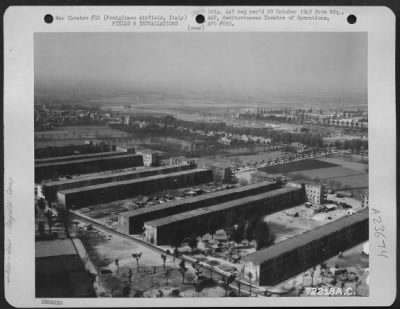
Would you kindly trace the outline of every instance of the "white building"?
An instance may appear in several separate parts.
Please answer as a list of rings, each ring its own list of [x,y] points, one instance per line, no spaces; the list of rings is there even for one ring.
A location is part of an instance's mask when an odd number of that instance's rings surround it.
[[[225,145],[229,145],[227,146],[231,145],[231,140],[229,138],[225,137],[222,137],[218,139],[218,141],[219,143]]]
[[[366,191],[362,197],[362,208],[368,208],[369,206],[369,195],[368,190],[367,193]]]
[[[326,201],[327,197],[327,193],[326,186],[322,184],[304,184],[305,189],[305,193],[307,202],[311,202],[313,204],[319,205],[324,203]]]
[[[143,165],[148,167],[155,166],[159,166],[160,162],[160,156],[158,152],[148,151],[144,151],[146,152],[141,152],[143,159]]]

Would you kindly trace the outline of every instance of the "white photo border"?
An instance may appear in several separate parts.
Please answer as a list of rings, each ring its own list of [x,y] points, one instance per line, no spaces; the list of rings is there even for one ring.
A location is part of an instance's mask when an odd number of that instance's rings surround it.
[[[178,307],[217,306],[353,306],[391,305],[396,297],[396,125],[395,94],[395,14],[386,7],[320,7],[324,9],[339,9],[345,15],[332,17],[330,21],[297,22],[277,21],[260,24],[238,21],[234,27],[221,29],[209,29],[205,27],[204,31],[235,32],[368,32],[368,102],[369,124],[369,185],[370,215],[370,297],[328,297],[308,298],[304,297],[260,298],[198,298],[194,301],[189,298],[174,299],[128,298],[63,298],[50,301],[35,297],[35,272],[34,209],[31,205],[34,194],[34,127],[33,123],[34,77],[34,32],[130,32],[134,31],[151,32],[188,32],[188,25],[195,25],[194,15],[209,8],[225,10],[230,7],[223,7],[103,6],[15,6],[7,9],[4,15],[4,164],[5,254],[5,295],[8,302],[15,307],[64,307],[149,307],[174,306]],[[179,27],[143,27],[139,29],[112,26],[108,23],[95,23],[91,21],[44,23],[43,18],[46,14],[61,15],[129,15],[183,14],[189,18]],[[385,242],[388,258],[378,257],[381,239],[374,234],[378,215],[385,228]],[[351,26],[346,19],[349,14],[357,15],[357,23]],[[289,7],[267,7],[271,9],[281,8],[315,9],[319,7]],[[239,9],[257,9],[244,6]]]

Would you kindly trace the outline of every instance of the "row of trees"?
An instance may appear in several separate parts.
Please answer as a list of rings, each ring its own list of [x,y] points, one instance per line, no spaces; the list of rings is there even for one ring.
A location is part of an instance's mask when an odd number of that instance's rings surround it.
[[[368,150],[368,140],[351,139],[353,140],[348,140],[344,141],[343,145],[339,146],[341,148],[350,150],[355,153],[359,153],[362,150]]]
[[[260,128],[240,127],[236,127],[230,126],[224,122],[214,123],[196,122],[177,120],[175,122],[177,126],[182,126],[194,130],[202,130],[207,132],[212,131],[223,131],[227,133],[244,135],[262,136],[266,138],[271,138],[275,144],[284,143],[300,142],[310,146],[322,146],[322,136],[317,133],[310,133],[305,131],[292,133],[292,132],[277,131],[270,128]]]
[[[185,241],[193,250],[197,247],[198,241],[197,239],[199,235],[203,235],[210,232],[212,239],[219,229],[223,228],[227,234],[228,240],[232,240],[239,244],[244,240],[250,241],[255,240],[257,244],[257,249],[261,249],[270,245],[273,244],[274,236],[266,222],[258,216],[245,218],[229,213],[224,217],[224,222],[219,221],[222,220],[216,216],[216,217],[210,219],[207,226],[203,225],[194,231],[189,238],[185,240],[179,230],[175,232],[171,239],[173,246],[177,248]]]
[[[236,224],[229,228],[227,228],[228,234],[231,240],[235,241],[236,243],[240,243],[244,240],[250,241],[255,240],[257,245],[257,250],[259,250],[272,245],[274,240],[274,236],[270,229],[269,225],[265,221],[261,219],[254,218],[247,221],[241,220]]]
[[[279,131],[269,128],[232,127],[224,122],[213,123],[188,121],[175,119],[173,116],[169,115],[162,118],[153,117],[147,120],[153,123],[159,122],[163,124],[162,127],[156,126],[152,127],[152,131],[161,131],[165,134],[169,129],[170,133],[187,135],[188,134],[183,132],[179,133],[173,128],[182,127],[194,130],[199,130],[207,132],[216,131],[221,131],[232,134],[245,135],[262,136],[266,138],[269,138],[276,144],[284,143],[285,144],[296,142],[302,143],[311,146],[321,147],[323,143],[322,135],[318,133],[311,133],[307,131],[297,132],[289,132]],[[139,129],[123,125],[116,125],[115,128],[129,132],[137,131]],[[149,127],[142,130],[148,131]]]
[[[289,144],[296,142],[312,147],[323,147],[323,134],[324,130],[311,130],[303,127],[299,132],[291,132],[279,131],[269,128],[232,127],[223,122],[214,123],[198,122],[179,120],[170,115],[169,115],[164,118],[158,118],[154,117],[150,118],[153,123],[158,121],[163,123],[163,127],[155,126],[150,130],[150,128],[143,129],[143,131],[160,131],[164,134],[173,134],[179,136],[188,138],[189,134],[186,132],[180,132],[173,129],[179,126],[194,130],[199,130],[207,132],[214,131],[221,131],[232,134],[260,136],[271,139],[273,144],[277,145],[282,144]],[[358,139],[346,140],[345,142],[335,141],[335,147],[352,151],[358,153],[362,150],[368,150],[368,141]],[[117,129],[129,132],[135,132],[139,129],[123,125],[115,125]],[[201,137],[211,141],[216,140],[216,137]]]

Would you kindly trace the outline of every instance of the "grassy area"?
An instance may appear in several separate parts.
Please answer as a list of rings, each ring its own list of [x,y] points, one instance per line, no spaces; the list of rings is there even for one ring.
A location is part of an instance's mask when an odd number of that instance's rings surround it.
[[[301,171],[319,169],[337,166],[337,164],[316,160],[310,159],[312,160],[305,160],[288,163],[274,166],[270,166],[265,168],[259,169],[262,171],[273,174],[287,173],[297,171]]]
[[[334,189],[340,189],[351,190],[356,194],[360,193],[356,190],[363,190],[368,188],[369,181],[368,178],[368,165],[355,161],[344,160],[341,156],[335,156],[316,159],[304,160],[280,165],[261,168],[262,171],[272,174],[283,174],[293,181],[299,181],[303,180],[319,182],[324,182]]]
[[[352,176],[356,176],[362,174],[364,174],[359,172],[359,171],[346,168],[340,166],[336,166],[334,167],[330,167],[326,168],[316,169],[300,171],[289,171],[288,176],[292,176],[294,179],[298,175],[308,179],[312,179],[316,178],[323,179],[334,179],[342,177]]]
[[[322,161],[339,165],[343,167],[355,170],[362,172],[367,172],[368,170],[368,163],[362,163],[362,161],[356,160],[352,161],[344,159],[343,158],[345,157],[341,156],[335,156],[331,157],[327,157],[319,158],[320,161]]]
[[[292,178],[294,180],[309,180],[318,182],[322,181],[326,183],[330,186],[339,189],[364,189],[368,188],[368,173],[346,168],[339,166],[334,167],[325,168],[314,170],[310,170],[298,172],[294,172],[288,173],[288,177]]]

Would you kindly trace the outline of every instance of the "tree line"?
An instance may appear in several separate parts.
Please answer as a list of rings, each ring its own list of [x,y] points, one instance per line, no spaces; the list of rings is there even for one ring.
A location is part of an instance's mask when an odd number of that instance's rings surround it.
[[[206,132],[216,132],[218,131],[238,135],[244,135],[261,136],[265,138],[270,138],[274,144],[289,144],[295,142],[301,143],[313,147],[323,147],[323,138],[321,134],[317,133],[312,133],[306,130],[298,132],[290,132],[278,131],[271,128],[232,127],[224,122],[211,123],[205,122],[197,122],[177,119],[170,115],[163,117],[146,117],[146,120],[152,123],[160,122],[164,125],[162,127],[156,126],[151,126],[151,131],[159,131],[165,134],[166,132],[171,133],[176,132],[176,128],[182,127],[196,131],[199,130]],[[150,128],[139,129],[137,128],[131,128],[125,125],[119,125],[114,127],[127,132],[142,131],[148,131]],[[184,135],[188,135],[185,132]]]

